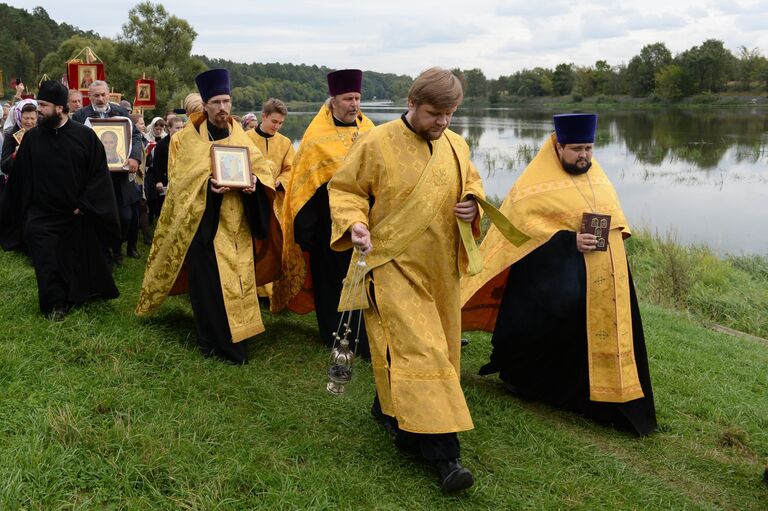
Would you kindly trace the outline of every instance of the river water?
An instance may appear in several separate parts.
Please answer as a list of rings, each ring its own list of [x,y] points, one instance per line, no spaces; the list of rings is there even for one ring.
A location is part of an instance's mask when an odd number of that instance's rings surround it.
[[[684,244],[704,244],[721,254],[768,254],[768,230],[760,223],[768,218],[768,108],[740,109],[658,110],[611,111],[599,112],[598,129],[594,155],[614,183],[624,210],[633,228],[647,228],[664,236],[670,235]],[[552,131],[551,112],[510,109],[475,111],[459,110],[452,120],[451,128],[466,138],[472,150],[472,159],[482,176],[487,196],[503,197]],[[298,112],[289,114],[282,132],[297,143],[315,113]],[[364,108],[364,112],[377,124],[398,118],[402,110]]]

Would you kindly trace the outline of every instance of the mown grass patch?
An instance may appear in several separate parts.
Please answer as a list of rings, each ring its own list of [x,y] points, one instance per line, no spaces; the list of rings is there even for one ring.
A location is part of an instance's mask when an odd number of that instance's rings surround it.
[[[489,353],[489,335],[470,332],[471,344],[464,349],[462,379],[476,429],[461,435],[464,463],[475,473],[477,485],[462,496],[446,497],[439,492],[434,471],[396,450],[386,432],[368,416],[374,387],[369,363],[359,362],[347,396],[335,397],[325,391],[326,350],[318,344],[313,316],[265,315],[267,332],[250,341],[251,363],[237,368],[198,355],[189,305],[185,297],[171,297],[157,315],[141,320],[133,316],[144,263],[130,260],[115,273],[122,296],[116,301],[81,306],[59,324],[50,322],[38,314],[34,274],[23,257],[3,252],[0,256],[0,285],[2,289],[0,347],[0,509],[54,510],[129,509],[398,509],[765,509],[768,491],[760,480],[768,452],[768,348],[760,342],[733,338],[705,329],[690,316],[652,305],[642,306],[661,432],[642,440],[598,426],[580,417],[509,397],[495,378],[476,375]]]

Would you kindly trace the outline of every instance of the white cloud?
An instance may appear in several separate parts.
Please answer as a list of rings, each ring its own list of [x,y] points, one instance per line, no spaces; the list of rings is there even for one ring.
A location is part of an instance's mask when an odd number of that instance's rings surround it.
[[[763,27],[768,11],[768,2],[761,0],[731,2],[727,0],[645,0],[641,5],[631,0],[586,0],[581,3],[553,0],[546,2],[526,0],[475,0],[458,2],[401,0],[350,2],[341,0],[268,2],[237,0],[215,4],[201,0],[157,0],[172,14],[188,21],[198,33],[192,52],[243,62],[289,62],[365,69],[413,75],[431,65],[482,69],[489,78],[536,66],[551,67],[563,61],[587,66],[602,58],[613,65],[628,62],[644,45],[663,40],[674,54],[710,38],[722,39],[729,48],[758,46],[768,54],[768,32]],[[84,0],[61,2],[35,0],[56,20],[114,38],[120,31],[131,5],[121,0],[102,0],[98,10]],[[26,0],[4,0],[11,5],[32,10]]]

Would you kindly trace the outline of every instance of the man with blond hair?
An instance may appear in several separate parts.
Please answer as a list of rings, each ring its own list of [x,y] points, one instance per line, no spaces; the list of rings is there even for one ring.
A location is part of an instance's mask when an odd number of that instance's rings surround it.
[[[474,428],[460,383],[460,274],[468,270],[474,237],[479,235],[478,207],[474,197],[484,197],[480,178],[470,159],[469,147],[462,137],[446,128],[464,96],[460,80],[448,70],[431,67],[416,78],[409,92],[407,112],[399,119],[380,125],[361,137],[349,153],[340,171],[329,181],[329,193],[332,222],[331,246],[337,250],[358,249],[349,267],[354,269],[361,254],[365,256],[366,270],[365,285],[368,297],[357,304],[351,290],[360,287],[351,269],[345,280],[341,303],[346,308],[364,308],[377,394],[371,413],[394,433],[397,446],[414,451],[438,468],[442,490],[448,493],[468,488],[474,481],[472,473],[461,465],[457,432]]]

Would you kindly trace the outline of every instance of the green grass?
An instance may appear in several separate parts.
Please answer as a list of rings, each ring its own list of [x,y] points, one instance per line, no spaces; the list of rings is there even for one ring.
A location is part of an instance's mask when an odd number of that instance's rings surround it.
[[[627,241],[630,265],[641,299],[689,313],[703,321],[716,323],[760,337],[768,338],[768,256],[750,255],[720,257],[706,246],[681,246],[671,233],[664,236],[640,230]]]
[[[200,357],[196,350],[189,305],[185,297],[171,297],[158,314],[144,320],[133,317],[144,262],[129,261],[115,273],[122,295],[117,301],[85,305],[57,324],[38,315],[34,272],[21,256],[0,253],[0,283],[2,287],[0,349],[0,510],[198,509],[203,510],[256,509],[590,509],[766,509],[768,490],[760,480],[768,452],[768,346],[760,342],[725,336],[701,327],[690,317],[649,304],[642,307],[661,432],[641,440],[595,425],[580,417],[506,396],[496,379],[476,376],[489,351],[488,334],[470,333],[472,343],[464,349],[463,384],[476,428],[461,435],[464,463],[475,473],[477,484],[463,496],[445,497],[439,491],[434,472],[396,450],[387,434],[368,416],[373,389],[370,365],[360,362],[347,396],[333,397],[324,390],[326,350],[317,343],[313,316],[265,315],[268,331],[250,342],[251,364],[238,368]]]

